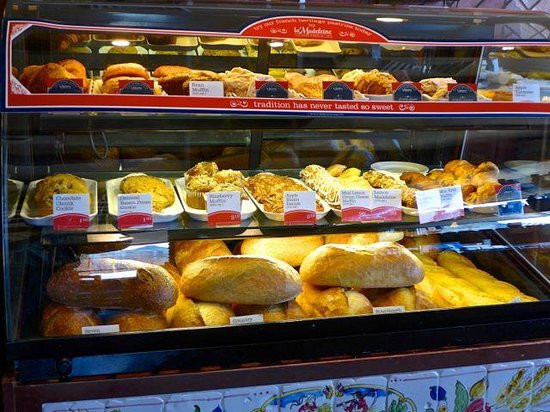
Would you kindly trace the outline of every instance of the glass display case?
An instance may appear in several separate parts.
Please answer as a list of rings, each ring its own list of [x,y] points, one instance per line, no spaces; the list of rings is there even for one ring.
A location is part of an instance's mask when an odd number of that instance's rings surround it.
[[[550,61],[549,20],[546,14],[425,9],[361,7],[356,5],[244,3],[150,4],[123,1],[104,4],[46,1],[9,2],[4,26],[5,88],[2,129],[2,216],[5,320],[8,354],[21,381],[296,360],[301,361],[547,338],[550,325],[549,178]],[[521,37],[523,25],[540,27],[537,37]],[[505,37],[501,25],[518,29],[515,36]]]

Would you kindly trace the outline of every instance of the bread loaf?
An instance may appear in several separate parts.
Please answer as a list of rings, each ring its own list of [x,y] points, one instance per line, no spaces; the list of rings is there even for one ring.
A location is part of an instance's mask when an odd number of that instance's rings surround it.
[[[397,242],[404,238],[404,232],[389,232],[377,232],[355,233],[325,235],[325,243],[360,245],[366,245],[381,242]]]
[[[381,242],[371,245],[363,246],[327,244],[311,252],[304,260],[300,269],[300,274],[302,281],[321,286],[339,286],[357,288],[385,288],[410,286],[421,281],[424,275],[423,267],[418,258],[401,245],[389,242]]]
[[[82,309],[54,304],[49,304],[43,312],[41,326],[42,335],[46,337],[59,336],[73,336],[82,334],[82,327],[92,326],[96,326],[100,324],[100,320],[93,310],[89,309]]]
[[[180,286],[182,292],[185,296],[208,302],[229,303],[253,305],[270,305],[288,301],[298,295],[301,287],[298,272],[285,262],[270,258],[242,255],[233,256],[209,257],[190,264],[183,270]]]
[[[176,305],[166,311],[166,318],[171,328],[179,328],[226,325],[230,323],[230,319],[234,314],[229,305],[215,303],[197,302],[187,298],[180,294],[177,301]]]
[[[142,331],[166,329],[168,325],[165,318],[157,313],[135,312],[126,312],[114,316],[109,320],[108,324],[114,325],[118,324],[120,332],[125,332]]]
[[[299,237],[265,238],[255,238],[245,239],[241,246],[241,253],[247,255],[261,256],[270,257],[281,260],[294,267],[299,267],[302,263],[304,258],[312,251],[324,244],[323,236],[301,236]]]
[[[425,255],[431,259],[435,259],[439,253],[441,248],[441,244],[438,235],[434,234],[429,234],[429,235],[414,237],[406,237],[400,242],[408,249],[419,254]]]
[[[177,285],[170,274],[163,267],[131,260],[119,260],[104,258],[89,258],[77,263],[70,263],[63,266],[50,277],[47,286],[48,295],[53,301],[67,305],[104,308],[141,309],[153,311],[162,311],[174,305],[177,299]]]
[[[277,304],[275,305],[262,306],[260,305],[234,305],[233,310],[237,316],[244,316],[258,314],[263,316],[263,322],[272,322],[281,321],[286,319],[286,306],[283,304]]]
[[[372,303],[374,307],[395,306],[403,306],[406,311],[411,311],[416,309],[416,293],[414,287],[405,287],[401,288],[377,289],[365,290],[367,296]]]
[[[191,240],[189,241],[176,241],[171,244],[171,258],[175,263],[180,272],[183,272],[188,264],[207,257],[220,256],[226,256],[231,255],[231,252],[224,242],[220,240]]]
[[[356,291],[350,290],[347,291],[340,287],[336,287],[325,289],[319,288],[309,284],[304,284],[302,291],[296,300],[303,312],[308,317],[326,317],[345,316],[372,313],[373,309],[372,305],[366,296]]]

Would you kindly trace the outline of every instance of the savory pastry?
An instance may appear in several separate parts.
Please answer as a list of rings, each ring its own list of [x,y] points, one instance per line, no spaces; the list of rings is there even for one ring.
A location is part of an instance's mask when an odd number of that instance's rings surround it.
[[[166,329],[168,326],[165,317],[157,313],[137,312],[125,312],[111,317],[106,324],[114,325],[118,325],[120,332],[124,332],[145,331]]]
[[[402,204],[407,207],[416,208],[416,189],[410,188],[406,186],[403,182],[397,180],[390,176],[377,171],[371,171],[364,172],[363,178],[367,180],[373,188],[392,189],[400,189],[402,192]]]
[[[53,194],[86,194],[90,195],[90,204],[92,200],[90,191],[84,179],[70,174],[58,174],[49,176],[38,182],[34,195],[34,202],[38,216],[45,216],[53,214]]]
[[[230,256],[231,252],[224,242],[220,240],[188,240],[184,241],[177,241],[170,244],[170,248],[171,260],[174,261],[181,274],[189,264],[201,259],[214,256]]]
[[[121,260],[105,258],[86,258],[78,262],[68,263],[54,272],[47,283],[47,294],[53,301],[67,305],[101,308],[140,309],[158,312],[173,306],[176,302],[178,292],[176,283],[168,272],[163,268],[159,266],[131,260]],[[136,276],[127,276],[133,272]],[[121,276],[117,277],[118,272]]]
[[[392,83],[397,82],[397,79],[389,73],[381,72],[374,68],[373,70],[357,76],[354,81],[354,89],[364,94],[387,95],[392,93]]]
[[[128,76],[129,77],[138,77],[144,79],[149,79],[149,75],[146,69],[142,65],[135,63],[121,63],[108,66],[104,71],[102,77],[103,83],[110,79],[116,77]]]
[[[236,67],[229,71],[227,71],[220,76],[224,84],[224,92],[226,96],[249,97],[255,97],[256,94],[255,81],[275,81],[275,78],[269,75],[256,73],[240,67]]]
[[[344,187],[340,182],[338,178],[334,177],[324,168],[318,165],[310,165],[300,171],[300,176],[306,185],[318,193],[320,197],[326,201],[331,207],[339,209],[341,206],[340,193]]]
[[[171,328],[182,328],[208,326],[218,326],[230,324],[230,318],[235,316],[230,306],[231,305],[216,303],[196,302],[180,294],[175,305],[166,311],[166,320]]]
[[[319,46],[323,44],[323,41],[319,40],[303,39],[294,39],[293,42],[296,46],[301,47],[314,47]]]
[[[289,89],[291,89],[307,98],[317,98],[319,99],[323,97],[323,81],[338,81],[339,79],[332,75],[324,74],[316,76],[311,76],[307,77],[299,73],[293,72],[285,73],[285,80],[287,80],[289,84]]]
[[[254,305],[270,305],[285,302],[294,298],[299,294],[301,287],[299,274],[293,267],[282,261],[271,258],[241,255],[235,256],[210,257],[188,264],[182,274],[180,289],[184,296],[208,302]]]
[[[312,318],[323,317],[349,316],[373,313],[373,307],[369,299],[359,292],[351,290],[346,290],[340,287],[322,288],[311,285],[304,282],[302,292],[296,297],[296,301],[305,315]]]
[[[289,177],[276,175],[269,173],[260,173],[247,179],[247,188],[255,199],[262,204],[266,212],[280,213],[284,213],[284,191],[306,191],[308,188],[298,183]],[[316,206],[317,211],[322,211],[323,207],[318,200]]]
[[[326,244],[316,249],[305,258],[300,268],[300,275],[303,282],[321,286],[338,286],[356,288],[389,288],[411,286],[421,281],[424,275],[423,266],[419,259],[401,245],[391,242],[380,242],[370,245],[363,246]]]
[[[193,177],[200,176],[208,176],[213,177],[220,170],[215,162],[200,162],[185,172],[184,176],[187,180]]]
[[[442,99],[448,97],[448,85],[458,83],[452,78],[428,78],[420,81],[422,92],[428,95],[433,99]]]
[[[188,72],[188,76],[182,84],[182,91],[184,95],[189,95],[189,89],[191,81],[220,81],[220,76],[216,73],[211,71],[205,70],[192,70]]]
[[[281,260],[294,267],[299,267],[302,263],[305,257],[311,252],[324,244],[323,236],[299,236],[295,237],[267,238],[253,238],[245,239],[241,246],[241,254],[248,255],[269,257]]]
[[[186,194],[186,201],[189,206],[193,208],[198,209],[205,210],[207,205],[206,202],[205,194],[213,190],[213,189],[220,184],[212,177],[203,175],[201,176],[197,176],[186,180],[186,184],[185,188]]]
[[[172,65],[164,65],[156,68],[154,72],[153,71],[153,76],[159,78],[166,76],[180,73],[184,73],[192,69],[189,68],[184,66]]]
[[[83,327],[97,326],[101,324],[100,319],[92,309],[84,309],[54,304],[49,304],[44,310],[42,315],[41,328],[42,336],[46,337],[65,336],[72,336],[81,335]]]
[[[129,176],[123,179],[120,184],[120,191],[125,194],[140,193],[150,193],[152,196],[152,204],[154,212],[160,212],[167,207],[171,206],[175,201],[175,197],[173,189],[169,186],[166,185],[162,179],[153,176],[141,175],[137,175],[133,176]]]

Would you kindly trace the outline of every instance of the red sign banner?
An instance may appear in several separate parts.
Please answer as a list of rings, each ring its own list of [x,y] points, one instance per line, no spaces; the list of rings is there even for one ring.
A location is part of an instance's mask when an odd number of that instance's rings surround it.
[[[389,206],[384,206],[372,209],[361,207],[353,207],[342,209],[342,221],[347,222],[376,221],[376,220],[387,221],[401,221],[402,217],[401,209]]]
[[[296,210],[296,209],[284,213],[284,221],[285,225],[298,225],[302,224],[307,225],[311,225],[316,223],[316,212],[309,210]]]
[[[68,213],[59,215],[53,217],[53,224],[54,230],[62,230],[83,229],[87,229],[89,226],[89,216],[85,214],[75,213]]]
[[[118,216],[117,221],[118,227],[121,229],[134,228],[149,227],[153,225],[153,218],[152,214],[148,213],[143,213],[139,212],[137,213],[130,213]]]
[[[208,226],[224,226],[239,225],[241,222],[241,213],[237,211],[224,210],[226,211],[220,211],[208,213]]]

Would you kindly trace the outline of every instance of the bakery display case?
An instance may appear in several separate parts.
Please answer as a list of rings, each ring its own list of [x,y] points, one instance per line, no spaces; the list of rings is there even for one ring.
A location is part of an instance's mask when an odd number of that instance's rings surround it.
[[[549,19],[546,14],[448,10],[443,14],[426,14],[426,9],[253,3],[141,4],[123,1],[106,4],[47,2],[8,2],[4,28],[5,91],[2,118],[2,213],[5,322],[8,354],[21,382],[102,375],[293,361],[316,362],[323,359],[550,338],[549,206]],[[542,28],[529,40],[521,36],[524,24]],[[503,37],[502,24],[517,29],[512,37]]]

